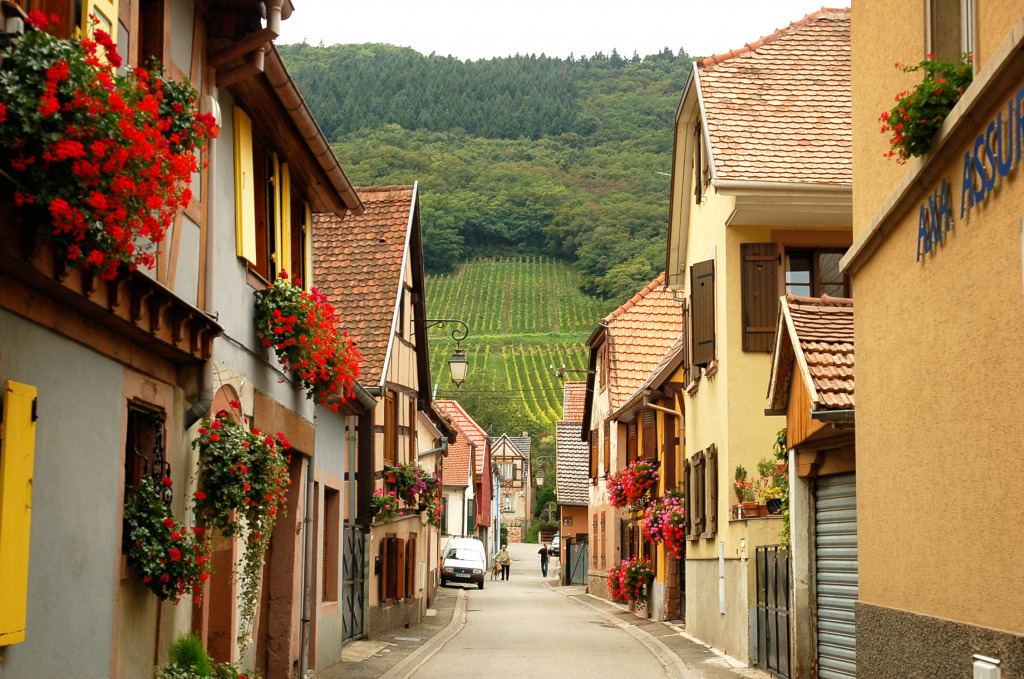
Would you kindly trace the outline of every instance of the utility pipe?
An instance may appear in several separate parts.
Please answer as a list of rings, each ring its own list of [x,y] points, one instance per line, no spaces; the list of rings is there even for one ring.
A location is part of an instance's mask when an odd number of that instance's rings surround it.
[[[306,501],[303,521],[304,537],[303,590],[300,636],[299,679],[307,678],[310,639],[311,622],[313,611],[313,594],[315,537],[313,527],[313,509],[318,499],[315,495],[314,465],[315,459],[315,446],[313,452],[307,463]]]

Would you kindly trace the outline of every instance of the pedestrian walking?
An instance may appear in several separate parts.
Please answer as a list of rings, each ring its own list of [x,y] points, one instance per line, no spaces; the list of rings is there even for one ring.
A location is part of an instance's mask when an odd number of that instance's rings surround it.
[[[507,549],[507,545],[503,544],[500,551],[495,554],[495,561],[501,564],[502,574],[501,579],[504,581],[509,579],[509,573],[511,558]]]
[[[547,578],[550,552],[549,553],[548,543],[543,543],[542,548],[537,552],[540,556],[540,563],[543,577]]]

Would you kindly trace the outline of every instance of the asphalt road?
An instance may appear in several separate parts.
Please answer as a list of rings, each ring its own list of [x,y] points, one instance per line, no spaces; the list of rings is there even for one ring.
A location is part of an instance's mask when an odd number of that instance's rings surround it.
[[[642,644],[627,632],[584,606],[576,604],[544,586],[539,564],[538,545],[514,543],[508,547],[513,559],[508,582],[486,580],[484,590],[467,587],[466,625],[436,653],[411,675],[417,679],[449,679],[465,677],[541,677],[574,676],[591,679],[633,677],[648,679],[670,676],[659,660]],[[548,571],[552,584],[557,582],[553,568]]]

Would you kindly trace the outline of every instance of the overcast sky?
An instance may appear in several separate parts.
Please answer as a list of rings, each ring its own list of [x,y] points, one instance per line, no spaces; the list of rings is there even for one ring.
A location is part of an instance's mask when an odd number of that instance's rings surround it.
[[[609,55],[614,47],[627,59],[636,51],[641,56],[659,52],[666,46],[676,52],[680,47],[693,57],[729,51],[783,27],[822,7],[821,0],[572,0],[292,0],[296,11],[282,25],[281,43],[307,42],[311,44],[384,43],[411,47],[424,54],[435,53],[469,59],[532,53],[563,57],[571,53],[580,56],[602,51]],[[829,7],[849,7],[849,0],[832,0]]]

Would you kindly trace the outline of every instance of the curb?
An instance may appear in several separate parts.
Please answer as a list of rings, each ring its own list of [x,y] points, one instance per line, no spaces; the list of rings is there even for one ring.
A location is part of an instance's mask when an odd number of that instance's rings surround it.
[[[608,614],[600,608],[584,600],[580,597],[571,597],[555,589],[550,584],[545,583],[546,588],[574,604],[587,607],[601,617],[633,636],[653,654],[663,666],[668,674],[679,679],[694,679],[687,666],[678,655],[662,642],[637,626],[622,621]]]
[[[379,679],[405,679],[411,675],[434,655],[463,628],[466,622],[467,596],[465,589],[460,588],[452,619],[447,626],[381,676]]]

